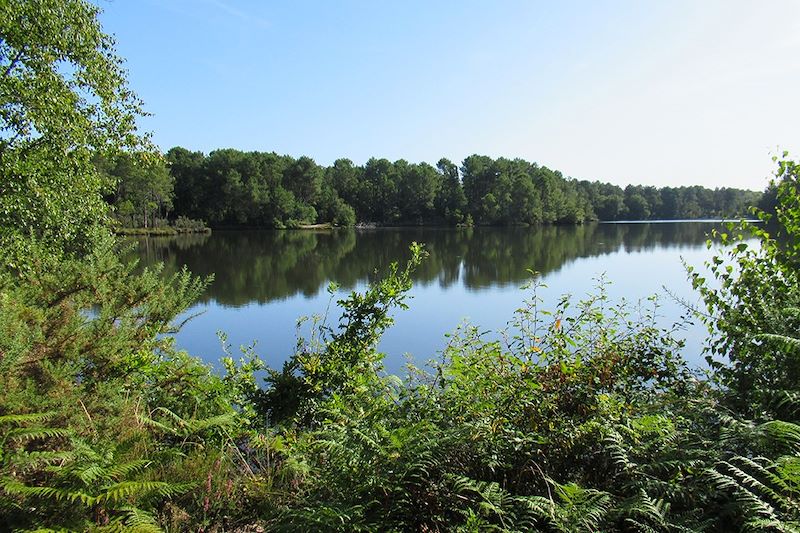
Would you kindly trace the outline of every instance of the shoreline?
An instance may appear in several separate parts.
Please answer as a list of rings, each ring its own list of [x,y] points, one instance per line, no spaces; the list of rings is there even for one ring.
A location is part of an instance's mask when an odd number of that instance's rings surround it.
[[[124,236],[173,236],[187,234],[208,234],[212,232],[211,228],[193,229],[178,229],[171,227],[158,227],[156,228],[116,228],[112,229],[114,234]]]

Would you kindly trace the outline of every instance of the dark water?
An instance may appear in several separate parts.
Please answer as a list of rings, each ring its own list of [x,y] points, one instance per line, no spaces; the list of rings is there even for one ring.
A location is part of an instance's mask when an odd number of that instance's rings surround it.
[[[551,307],[567,292],[579,298],[594,290],[602,273],[611,283],[609,291],[613,299],[636,301],[653,294],[661,294],[661,323],[668,326],[685,314],[685,308],[664,292],[697,304],[680,259],[698,267],[714,253],[705,247],[709,232],[720,223],[702,222],[674,222],[666,223],[595,224],[575,227],[440,229],[397,229],[314,231],[242,231],[139,240],[139,254],[145,265],[163,261],[168,272],[186,265],[196,275],[215,274],[215,281],[189,313],[203,313],[187,323],[177,336],[177,345],[210,362],[216,362],[223,353],[216,332],[225,331],[234,350],[257,341],[256,351],[272,365],[280,365],[296,345],[297,317],[324,313],[331,297],[325,289],[332,280],[341,285],[340,296],[373,280],[393,261],[406,261],[411,241],[424,243],[429,256],[415,275],[409,309],[395,312],[396,323],[379,345],[387,355],[387,367],[400,372],[408,353],[418,364],[435,357],[446,344],[445,335],[466,320],[488,331],[503,329],[527,295],[520,287],[530,279],[530,271],[540,272],[548,288],[539,293]],[[695,366],[702,366],[701,348],[706,331],[697,325],[683,332],[688,342],[683,355]],[[335,326],[339,314],[334,307],[329,314],[329,322]]]

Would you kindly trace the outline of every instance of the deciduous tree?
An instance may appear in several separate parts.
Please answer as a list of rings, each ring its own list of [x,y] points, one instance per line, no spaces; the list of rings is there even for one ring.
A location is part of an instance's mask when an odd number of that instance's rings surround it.
[[[113,182],[94,168],[92,158],[96,152],[114,153],[124,148],[134,149],[142,146],[144,140],[137,135],[136,117],[142,114],[140,102],[128,88],[121,59],[115,54],[113,38],[103,33],[97,20],[98,8],[83,0],[7,0],[0,3],[0,229],[0,246],[14,255],[13,263],[24,262],[31,239],[40,240],[51,250],[73,253],[90,249],[95,233],[86,229],[102,223],[108,210],[100,193],[111,191]]]

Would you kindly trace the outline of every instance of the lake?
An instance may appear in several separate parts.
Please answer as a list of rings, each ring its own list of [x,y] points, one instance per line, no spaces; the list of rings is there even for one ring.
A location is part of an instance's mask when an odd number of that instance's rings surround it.
[[[520,288],[531,279],[531,271],[539,272],[547,288],[540,291],[546,306],[553,307],[563,293],[579,298],[593,291],[601,274],[611,283],[608,289],[612,299],[635,302],[654,294],[661,295],[660,323],[669,327],[687,311],[675,298],[698,305],[681,260],[698,268],[715,253],[705,247],[708,235],[720,222],[682,222],[590,224],[581,226],[551,226],[520,228],[427,228],[314,231],[217,231],[213,233],[138,239],[138,254],[144,266],[162,262],[169,273],[185,265],[196,275],[216,277],[200,300],[185,315],[196,315],[175,335],[178,346],[214,365],[223,354],[217,331],[225,331],[236,355],[239,346],[256,343],[256,351],[271,365],[278,368],[296,346],[298,317],[324,313],[331,299],[326,289],[331,281],[340,284],[339,298],[354,290],[363,290],[369,281],[377,279],[392,261],[405,262],[410,255],[410,242],[424,243],[429,256],[415,274],[409,310],[395,310],[396,324],[386,333],[380,345],[390,371],[401,372],[408,356],[420,365],[437,356],[447,343],[446,335],[466,320],[490,332],[487,338],[499,338],[496,332],[505,327],[528,294]],[[682,331],[687,341],[683,356],[696,368],[705,365],[701,352],[706,330],[698,323]],[[330,324],[335,325],[339,316],[334,303],[328,315]]]

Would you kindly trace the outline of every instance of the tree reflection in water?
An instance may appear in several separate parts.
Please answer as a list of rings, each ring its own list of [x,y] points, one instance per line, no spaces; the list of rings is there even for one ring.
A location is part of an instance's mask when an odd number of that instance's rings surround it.
[[[255,302],[264,303],[297,295],[313,296],[323,290],[329,281],[335,281],[346,289],[373,278],[393,261],[404,262],[409,256],[409,245],[413,240],[424,243],[429,256],[415,274],[415,284],[423,286],[437,282],[443,289],[458,283],[471,290],[525,283],[532,270],[546,274],[557,270],[577,259],[603,255],[623,250],[627,252],[644,251],[660,248],[702,246],[715,223],[691,222],[687,223],[592,224],[579,226],[550,226],[519,228],[423,228],[366,230],[346,229],[326,231],[291,230],[281,231],[219,231],[211,234],[140,238],[138,252],[143,266],[163,262],[168,273],[186,265],[196,276],[214,274],[215,280],[203,296],[203,301],[212,301],[225,306],[240,306]]]

